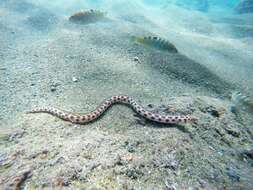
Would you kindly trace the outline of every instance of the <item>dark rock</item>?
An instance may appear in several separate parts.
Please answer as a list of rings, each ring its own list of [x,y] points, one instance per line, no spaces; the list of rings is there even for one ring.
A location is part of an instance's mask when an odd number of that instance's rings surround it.
[[[132,153],[136,151],[135,150],[133,146],[128,146],[127,148],[128,152]]]
[[[210,113],[212,116],[216,117],[220,117],[219,111],[214,108],[213,106],[210,106],[206,108],[206,112]]]
[[[240,176],[238,176],[238,175],[234,169],[232,168],[227,168],[227,172],[226,172],[229,177],[232,181],[239,182],[240,180]]]
[[[253,159],[253,149],[249,149],[251,150],[246,150],[242,152],[242,155],[247,157],[251,159]]]
[[[129,168],[126,170],[126,174],[129,178],[133,179],[137,179],[138,177],[143,175],[143,174],[138,168],[132,167],[134,168]]]
[[[137,62],[139,62],[140,61],[138,57],[136,57],[138,56],[134,57],[134,61]]]
[[[51,92],[55,92],[56,91],[58,86],[60,86],[60,84],[58,83],[54,83],[56,84],[52,84],[50,87],[50,90]]]
[[[126,165],[127,163],[126,164],[125,159],[124,161],[120,155],[117,155],[116,159],[115,160],[115,165]]]
[[[148,104],[147,107],[150,108],[154,108],[154,105],[152,104]]]
[[[239,4],[236,6],[235,11],[240,14],[247,13],[253,13],[253,0],[241,0]]]
[[[240,135],[240,131],[236,128],[235,128],[232,126],[227,125],[225,128],[225,129],[227,132],[229,134],[235,137],[239,137]]]
[[[50,89],[51,92],[55,92],[56,91],[56,87],[53,87],[53,85]]]
[[[126,173],[127,176],[132,179],[137,179],[138,175],[137,174],[134,170],[128,169]]]

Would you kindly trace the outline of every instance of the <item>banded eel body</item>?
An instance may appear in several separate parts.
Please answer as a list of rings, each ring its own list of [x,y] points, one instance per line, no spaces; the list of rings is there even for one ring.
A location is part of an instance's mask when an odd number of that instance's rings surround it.
[[[187,115],[177,116],[156,114],[146,110],[134,100],[131,97],[127,96],[123,96],[119,95],[121,96],[113,96],[107,100],[105,101],[93,111],[89,113],[83,115],[81,114],[73,113],[60,110],[53,108],[46,107],[44,108],[37,108],[27,112],[28,113],[47,113],[67,121],[78,124],[82,124],[90,122],[95,120],[101,116],[109,107],[116,103],[120,103],[129,105],[133,110],[143,117],[149,120],[160,123],[169,124],[185,123],[189,122],[193,120],[191,116]]]

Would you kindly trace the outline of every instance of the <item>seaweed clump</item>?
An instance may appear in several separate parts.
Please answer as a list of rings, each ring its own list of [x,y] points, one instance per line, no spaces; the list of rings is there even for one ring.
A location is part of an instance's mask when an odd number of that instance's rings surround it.
[[[178,51],[176,47],[170,42],[164,39],[154,36],[154,37],[149,36],[147,37],[132,37],[132,40],[141,44],[156,48],[156,49],[163,50],[173,53],[177,53]]]
[[[96,10],[90,9],[92,10],[87,11],[83,11],[79,12],[76,13],[71,16],[70,15],[69,21],[80,24],[87,24],[96,22],[105,20],[107,18],[105,17],[106,13],[104,12],[103,12]]]

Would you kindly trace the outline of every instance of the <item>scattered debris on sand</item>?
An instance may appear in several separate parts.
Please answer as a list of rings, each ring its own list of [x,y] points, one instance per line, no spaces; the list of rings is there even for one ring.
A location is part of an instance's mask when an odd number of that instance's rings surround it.
[[[5,190],[17,190],[21,189],[21,185],[25,182],[26,179],[32,176],[32,171],[29,169],[25,169],[27,170],[24,170],[18,174],[14,177],[12,178],[5,184],[4,189]]]

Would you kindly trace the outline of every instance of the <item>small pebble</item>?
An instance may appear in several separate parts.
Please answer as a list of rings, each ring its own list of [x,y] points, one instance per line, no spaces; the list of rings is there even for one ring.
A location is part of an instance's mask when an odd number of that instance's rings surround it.
[[[148,104],[147,107],[150,108],[154,108],[154,105],[152,104]]]
[[[60,84],[58,83],[54,83],[56,84],[52,84],[50,88],[51,93],[52,92],[55,92],[58,86],[60,86]]]
[[[140,61],[138,57],[136,57],[138,56],[134,57],[134,61],[139,63]]]
[[[177,185],[168,180],[166,180],[165,183],[165,189],[168,190],[177,190],[176,186]]]
[[[56,87],[52,86],[50,89],[51,92],[55,92],[56,91]]]
[[[138,177],[143,175],[142,172],[135,168],[129,168],[126,170],[126,174],[129,178],[133,179],[137,179]]]
[[[76,77],[72,77],[72,81],[74,82],[78,82],[78,79]]]

